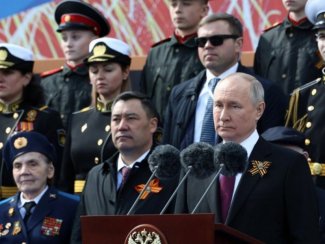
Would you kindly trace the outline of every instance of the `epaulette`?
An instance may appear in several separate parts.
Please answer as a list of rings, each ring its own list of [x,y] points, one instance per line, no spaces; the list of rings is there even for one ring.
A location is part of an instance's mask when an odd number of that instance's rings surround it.
[[[80,113],[88,111],[93,107],[89,106],[87,107],[86,107],[78,111],[74,112],[74,114]]]
[[[273,25],[266,28],[265,28],[263,32],[266,32],[282,24],[284,22],[275,22]]]
[[[166,42],[170,41],[171,39],[171,37],[164,39],[152,45],[151,47],[155,47]]]
[[[14,196],[10,197],[0,201],[0,206],[7,203],[11,202],[14,198]]]
[[[43,78],[44,78],[51,75],[59,72],[63,70],[63,66],[62,66],[59,68],[43,72],[39,75]]]
[[[310,87],[318,83],[323,79],[320,78],[318,78],[301,86],[295,89],[291,94],[292,95],[295,93]]]
[[[64,197],[72,200],[80,202],[78,201],[80,201],[80,197],[77,195],[70,194],[65,192],[59,191],[58,190],[58,194]]]
[[[49,106],[45,105],[41,107],[40,106],[39,110],[42,111],[46,110],[48,107]]]

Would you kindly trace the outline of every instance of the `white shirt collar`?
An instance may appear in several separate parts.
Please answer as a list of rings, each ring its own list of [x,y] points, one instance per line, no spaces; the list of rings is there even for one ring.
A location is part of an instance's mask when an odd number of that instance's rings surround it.
[[[22,207],[26,202],[30,202],[33,201],[37,204],[38,204],[40,200],[45,193],[48,189],[48,188],[47,184],[46,186],[40,194],[33,199],[32,200],[28,200],[24,198],[22,192],[20,195],[20,200],[19,207]]]
[[[119,172],[121,168],[123,168],[125,166],[129,168],[131,168],[135,165],[134,164],[138,162],[139,163],[143,161],[143,159],[145,159],[148,154],[150,150],[148,150],[137,159],[135,161],[128,165],[125,164],[122,159],[121,154],[119,154],[118,159],[117,172]]]

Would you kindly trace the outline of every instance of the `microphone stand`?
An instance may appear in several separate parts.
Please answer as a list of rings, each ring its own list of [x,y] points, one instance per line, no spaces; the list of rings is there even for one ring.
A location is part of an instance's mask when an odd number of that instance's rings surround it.
[[[208,192],[219,175],[220,175],[221,171],[222,170],[224,165],[222,164],[221,163],[220,168],[213,178],[205,191],[196,205],[192,211],[191,214],[194,214]]]
[[[150,177],[146,183],[144,187],[139,194],[137,198],[134,202],[130,209],[126,215],[130,215],[135,207],[139,201],[142,195],[146,190],[150,182],[154,177],[159,167],[159,165],[155,166],[154,165],[154,169]]]
[[[192,165],[190,165],[187,170],[186,173],[183,177],[181,181],[180,181],[178,185],[169,199],[162,210],[161,209],[160,215],[162,215],[166,210],[170,203],[171,202],[178,191],[180,187],[188,176],[192,169]]]

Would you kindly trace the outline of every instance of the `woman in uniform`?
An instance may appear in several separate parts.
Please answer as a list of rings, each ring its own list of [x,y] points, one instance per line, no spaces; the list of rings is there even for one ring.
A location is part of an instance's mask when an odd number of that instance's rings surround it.
[[[72,114],[69,124],[61,174],[61,182],[60,186],[63,191],[78,193],[82,192],[84,181],[90,169],[112,155],[116,150],[112,143],[110,133],[111,105],[115,97],[122,92],[128,90],[130,85],[129,74],[131,60],[130,55],[130,49],[128,45],[122,41],[112,38],[103,37],[95,40],[90,43],[89,48],[90,53],[85,62],[89,67],[89,74],[92,86],[92,106],[86,108]]]
[[[59,113],[50,109],[44,105],[44,98],[43,91],[39,83],[39,77],[33,74],[34,59],[33,54],[30,50],[17,45],[6,43],[1,43],[0,48],[0,137],[0,198],[7,198],[15,194],[17,190],[10,171],[3,165],[2,158],[2,149],[5,143],[10,136],[20,131],[36,131],[46,136],[55,147],[59,158],[56,165],[54,165],[56,169],[60,170],[65,133]],[[54,178],[57,182],[59,174]]]

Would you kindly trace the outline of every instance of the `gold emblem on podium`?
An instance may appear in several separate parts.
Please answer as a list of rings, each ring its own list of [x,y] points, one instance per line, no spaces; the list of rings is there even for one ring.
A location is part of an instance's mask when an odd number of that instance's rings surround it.
[[[130,231],[124,243],[125,244],[168,244],[167,240],[161,231],[156,227],[150,224],[144,224],[137,226]]]

